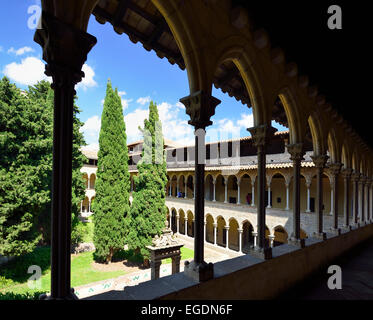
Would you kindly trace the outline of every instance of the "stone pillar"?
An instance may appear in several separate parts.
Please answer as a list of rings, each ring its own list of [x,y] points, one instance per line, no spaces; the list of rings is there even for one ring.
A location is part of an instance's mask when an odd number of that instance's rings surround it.
[[[367,224],[369,221],[369,182],[367,178],[365,180],[365,190],[364,194],[365,204],[364,203],[365,213],[364,215],[365,219],[365,223]]]
[[[229,249],[229,226],[225,226],[224,229],[225,229],[226,237],[226,244],[225,248],[228,249]]]
[[[350,221],[350,182],[352,171],[352,169],[348,168],[344,168],[346,169],[343,169],[342,173],[344,180],[344,225],[344,229],[349,230],[351,230]]]
[[[222,101],[215,98],[210,94],[202,91],[198,91],[187,97],[180,99],[180,102],[184,104],[186,108],[186,113],[192,118],[188,123],[195,127],[195,198],[194,251],[194,261],[185,264],[184,273],[189,276],[198,281],[205,281],[213,278],[213,264],[207,264],[204,260],[204,189],[205,167],[206,154],[205,137],[205,128],[213,123],[210,120],[211,116],[214,115],[216,106]]]
[[[372,184],[373,180],[371,179],[370,178],[369,191],[369,220],[371,224],[373,221],[373,213],[372,209],[373,211],[372,204],[372,194],[373,186]]]
[[[334,197],[333,187],[333,183],[331,181],[330,184],[331,189],[330,194],[330,210],[331,208],[329,215],[331,215],[332,217],[334,210],[334,201],[333,197]]]
[[[240,202],[240,181],[241,183],[240,179],[237,179],[237,184],[238,188],[237,193],[238,194],[237,199],[237,203],[239,206]]]
[[[326,234],[323,230],[323,208],[322,210],[323,202],[323,195],[322,180],[323,170],[327,161],[328,157],[327,155],[313,155],[315,156],[311,156],[317,170],[317,174],[316,175],[317,179],[316,210],[316,223],[317,229],[315,233],[314,232],[314,237],[324,240],[326,239]]]
[[[184,221],[185,225],[185,235],[188,236],[188,220],[186,216]]]
[[[290,158],[293,162],[293,230],[292,234],[289,239],[288,243],[294,245],[298,246],[302,248],[305,246],[305,240],[300,238],[300,174],[301,162],[305,153],[303,147],[303,143],[298,143],[296,144],[287,145],[287,149],[290,155]]]
[[[242,241],[243,229],[238,229],[239,239],[239,252],[242,252]]]
[[[215,223],[213,224],[214,230],[214,244],[216,247],[217,243],[217,225],[218,227],[217,223]]]
[[[180,189],[179,191],[179,179],[177,179],[176,184],[177,184],[176,187],[176,197],[178,197]]]
[[[255,205],[255,180],[253,180],[251,181],[252,187],[252,201],[251,206],[254,207]]]
[[[179,233],[179,221],[180,217],[178,213],[176,216],[176,233]]]
[[[289,207],[289,184],[291,183],[286,183],[286,205],[285,210],[289,211],[287,210],[291,209]]]
[[[172,185],[170,180],[169,192],[169,196],[172,197]]]
[[[359,227],[359,185],[358,183],[360,178],[360,174],[359,173],[354,171],[351,176],[351,178],[353,186],[353,223],[355,227]]]
[[[91,210],[91,200],[89,200],[88,205],[88,211],[90,214]]]
[[[252,234],[254,241],[254,246],[255,248],[258,244],[258,233],[256,232],[252,232]]]
[[[216,202],[216,179],[213,179],[213,202]]]
[[[206,237],[207,239],[207,223],[205,220],[204,225],[204,236],[205,234],[204,238],[204,242],[207,242]]]
[[[185,193],[184,197],[186,200],[187,196],[187,180],[189,179],[185,178],[187,179],[183,178],[185,179],[184,184],[185,182],[185,187],[184,191]]]
[[[271,246],[273,249],[274,245],[274,242],[275,236],[273,235],[269,235],[270,248]]]
[[[180,264],[181,256],[179,255],[177,256],[173,256],[171,257],[172,263],[172,274],[175,274],[180,272]]]
[[[46,62],[45,74],[52,77],[53,81],[51,86],[54,92],[53,161],[52,184],[51,244],[51,296],[42,295],[40,299],[77,299],[70,284],[71,273],[70,266],[71,234],[71,197],[72,163],[73,117],[74,98],[76,94],[74,87],[84,76],[82,67],[87,58],[87,54],[97,42],[96,38],[82,30],[76,29],[71,22],[65,22],[49,14],[46,10],[46,6],[43,1],[43,12],[41,18],[41,28],[36,31],[34,39],[43,49],[43,58]],[[64,16],[63,8],[59,7],[58,14],[66,20],[70,19]],[[58,4],[54,3],[47,7],[51,10]],[[76,8],[70,8],[72,18],[73,12]]]
[[[271,248],[267,246],[265,239],[266,218],[265,207],[265,198],[266,176],[266,146],[273,135],[276,129],[268,125],[263,125],[247,129],[251,133],[253,144],[257,147],[258,167],[257,177],[258,181],[258,199],[257,210],[258,232],[258,238],[257,245],[251,250],[251,254],[258,257],[266,259],[272,259],[272,252]]]
[[[268,203],[267,208],[270,208],[268,209],[272,208],[271,205],[271,184],[268,184],[268,189],[267,193],[268,201],[267,201]]]
[[[311,182],[307,183],[306,182],[307,194],[307,207],[306,212],[308,213],[312,212],[310,210],[310,192]]]
[[[160,272],[161,260],[155,260],[154,262],[152,259],[150,263],[151,267],[151,280],[159,279],[160,275]]]
[[[364,225],[364,181],[365,183],[363,174],[362,176],[361,174],[358,184],[359,196],[359,216],[360,224],[363,225]]]
[[[228,195],[228,177],[224,177],[225,193],[225,198],[224,203],[228,203],[227,199]]]
[[[341,231],[339,227],[338,229],[338,210],[339,212],[338,203],[338,177],[342,167],[342,163],[333,163],[329,165],[329,170],[332,176],[332,204],[333,202],[332,211],[333,221],[332,232],[338,235],[342,232]]]

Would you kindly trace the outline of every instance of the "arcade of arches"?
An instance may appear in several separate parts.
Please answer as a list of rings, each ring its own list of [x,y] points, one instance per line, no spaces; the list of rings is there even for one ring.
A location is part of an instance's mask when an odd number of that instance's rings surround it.
[[[67,175],[72,158],[71,151],[70,113],[73,109],[74,86],[83,78],[82,67],[97,39],[86,32],[89,20],[93,14],[99,23],[111,23],[118,34],[126,33],[133,42],[141,42],[147,50],[154,50],[160,58],[166,57],[172,63],[187,71],[189,88],[185,90],[190,94],[180,100],[190,118],[189,124],[196,130],[206,131],[220,101],[211,95],[213,85],[237,99],[253,111],[254,126],[248,129],[251,134],[257,158],[256,173],[250,176],[250,168],[241,171],[249,176],[228,175],[205,171],[205,163],[194,162],[194,183],[190,183],[190,176],[180,173],[171,176],[171,185],[187,183],[186,199],[170,198],[174,201],[184,201],[185,205],[179,208],[173,207],[179,216],[179,224],[177,217],[170,223],[179,227],[182,220],[188,233],[194,235],[194,260],[184,268],[185,275],[199,281],[213,279],[213,265],[204,262],[204,243],[205,239],[223,246],[244,250],[248,243],[255,242],[250,254],[268,260],[272,258],[272,246],[288,241],[288,245],[297,247],[299,255],[305,247],[304,235],[302,224],[306,196],[311,211],[311,198],[315,198],[315,226],[312,236],[325,241],[327,236],[324,211],[331,211],[331,229],[339,236],[342,226],[349,233],[352,227],[363,230],[372,220],[372,149],[337,112],[316,87],[311,85],[307,76],[299,74],[296,63],[287,61],[283,51],[272,47],[268,35],[264,30],[254,28],[246,9],[235,6],[232,0],[192,0],[184,1],[166,0],[128,1],[106,0],[61,1],[42,1],[43,12],[41,22],[42,28],[36,30],[35,41],[42,47],[47,73],[53,79],[55,118],[54,150],[53,167],[54,190],[52,197],[55,234],[52,243],[52,298],[71,298],[70,282],[69,227],[71,212],[71,201],[68,188],[71,183],[71,175]],[[282,171],[269,175],[270,167],[266,165],[266,157],[276,130],[271,125],[272,119],[289,128],[289,139],[286,146],[292,174],[288,193],[289,201],[285,200],[282,176],[286,178]],[[306,194],[305,187],[307,178],[301,165],[308,139],[312,140],[312,180]],[[284,203],[289,206],[287,223],[271,225],[270,211],[277,206],[283,208]],[[209,210],[211,190],[214,194],[211,206],[222,211],[231,211],[235,201],[238,210],[246,213],[246,219],[238,219],[236,213],[216,215]],[[252,213],[256,219],[250,220],[250,206],[245,204],[250,182],[257,187],[251,194],[251,200],[256,206]],[[329,171],[332,175],[329,207],[325,191],[327,184],[324,175]],[[196,155],[205,142],[200,135],[196,140]],[[342,198],[338,189],[342,179],[344,188]],[[343,203],[343,222],[338,220]],[[180,217],[180,208],[184,214],[184,221]],[[191,209],[187,209],[186,201],[191,203]],[[171,196],[176,188],[171,186]]]

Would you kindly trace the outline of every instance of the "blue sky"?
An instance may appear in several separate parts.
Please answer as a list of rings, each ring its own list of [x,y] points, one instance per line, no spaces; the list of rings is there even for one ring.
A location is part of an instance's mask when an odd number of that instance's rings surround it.
[[[87,63],[82,67],[86,75],[81,84],[77,85],[78,105],[81,110],[80,118],[85,124],[82,130],[89,148],[97,148],[103,102],[107,81],[110,77],[113,86],[118,88],[122,99],[124,117],[127,129],[128,142],[133,142],[142,138],[137,128],[143,124],[143,119],[148,116],[148,104],[151,99],[158,104],[160,116],[162,123],[164,136],[181,144],[194,144],[193,128],[186,122],[190,119],[185,113],[185,109],[179,99],[189,94],[187,74],[176,65],[171,65],[168,60],[157,57],[154,51],[147,52],[140,43],[134,45],[126,34],[118,35],[109,23],[101,26],[92,15],[87,31],[99,40],[88,56]],[[24,88],[40,80],[45,79],[41,48],[33,40],[37,11],[40,1],[34,0],[1,2],[4,10],[0,10],[1,27],[0,48],[0,67],[1,77],[5,75],[20,87]],[[207,129],[207,141],[214,141],[220,138],[225,139],[248,135],[247,128],[253,125],[252,110],[248,108],[222,92],[213,88],[213,95],[222,101],[212,119],[215,124]],[[280,130],[287,129],[277,124],[272,124]]]

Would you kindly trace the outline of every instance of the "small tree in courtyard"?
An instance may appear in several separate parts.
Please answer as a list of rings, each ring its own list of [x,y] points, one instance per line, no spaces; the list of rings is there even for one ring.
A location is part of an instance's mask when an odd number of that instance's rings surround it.
[[[92,207],[94,212],[94,244],[96,248],[95,259],[98,261],[109,263],[116,251],[123,248],[125,243],[125,218],[129,211],[129,202],[130,180],[128,169],[128,154],[126,138],[125,125],[123,116],[121,100],[118,94],[117,89],[113,90],[110,80],[108,81],[105,99],[101,121],[101,128],[99,138],[98,167],[97,172],[97,178],[95,186],[96,192],[96,197]]]
[[[143,149],[143,155],[142,159],[137,166],[139,175],[134,177],[135,186],[135,190],[131,207],[130,214],[127,220],[128,228],[128,232],[126,237],[129,248],[142,255],[146,261],[149,257],[149,253],[145,246],[152,244],[152,240],[155,235],[160,235],[162,230],[165,226],[166,215],[165,196],[165,189],[167,182],[166,162],[163,148],[164,144],[162,132],[162,126],[159,118],[157,106],[151,102],[149,106],[149,120],[145,119],[143,133],[144,140]]]

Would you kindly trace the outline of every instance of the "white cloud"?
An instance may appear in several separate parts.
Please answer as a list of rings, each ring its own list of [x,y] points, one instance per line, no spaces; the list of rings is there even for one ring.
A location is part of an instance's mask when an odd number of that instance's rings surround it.
[[[88,88],[97,86],[97,82],[94,79],[95,73],[93,69],[93,68],[86,64],[84,64],[82,68],[83,73],[84,71],[85,76],[83,77],[81,82],[77,84],[76,88],[78,89],[81,88],[85,91]]]
[[[33,85],[42,80],[46,80],[51,82],[51,78],[46,76],[44,73],[45,67],[44,63],[39,59],[35,57],[27,57],[19,63],[14,62],[6,65],[3,71],[4,75],[10,79],[22,85]]]
[[[90,144],[86,145],[88,146],[82,146],[83,151],[84,150],[97,151],[99,150],[99,144],[97,143],[92,143]]]
[[[254,121],[253,114],[246,114],[242,113],[241,115],[241,119],[237,121],[237,124],[241,127],[245,129],[249,128],[254,126]]]
[[[144,105],[150,102],[151,100],[150,96],[146,96],[148,97],[140,97],[136,102],[142,105]]]
[[[122,103],[123,110],[126,110],[128,108],[129,104],[129,103],[133,101],[133,99],[121,99],[121,103]]]
[[[126,95],[126,92],[124,91],[118,91],[119,96]]]
[[[27,46],[20,48],[16,50],[16,49],[13,48],[15,47],[11,47],[7,52],[9,53],[13,53],[18,56],[21,55],[22,55],[29,52],[35,52],[33,51],[35,50],[30,47]]]
[[[80,132],[83,132],[84,136],[86,142],[91,145],[98,144],[99,134],[101,126],[101,120],[99,116],[95,115],[95,116],[89,118],[80,129]]]

